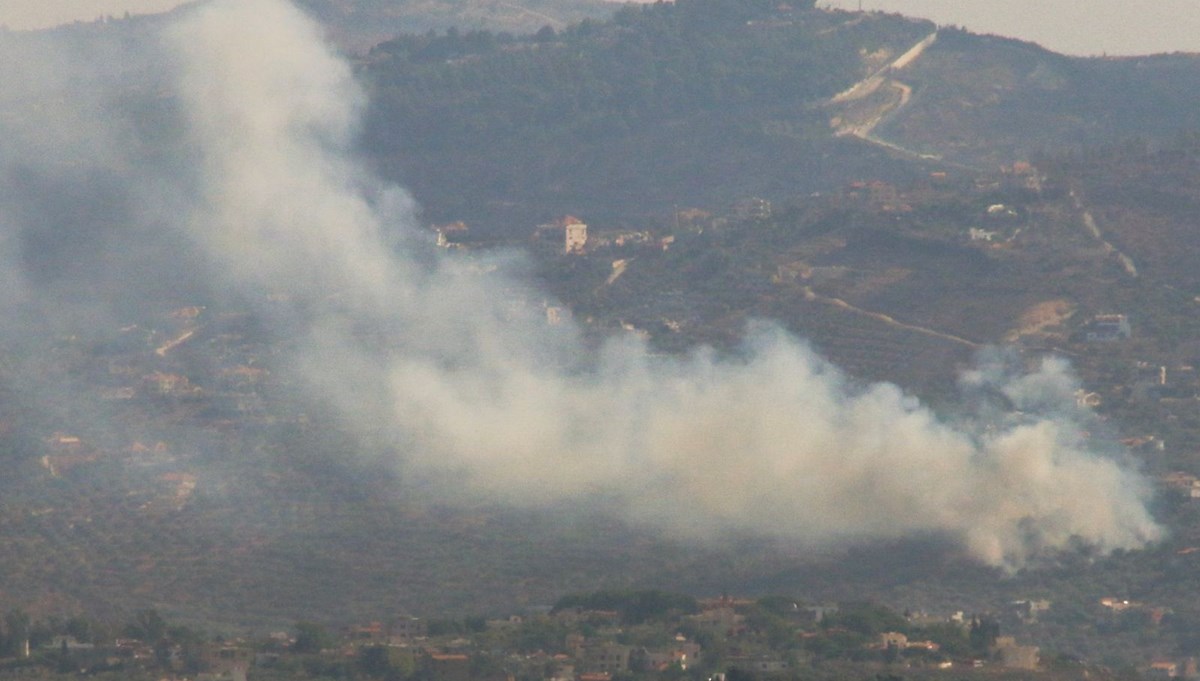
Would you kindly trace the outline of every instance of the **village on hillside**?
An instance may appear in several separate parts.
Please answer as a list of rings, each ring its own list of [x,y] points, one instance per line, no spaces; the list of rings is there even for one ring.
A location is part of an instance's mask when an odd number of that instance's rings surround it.
[[[1044,655],[1032,633],[1040,618],[1053,617],[1054,602],[1040,598],[1015,601],[987,614],[898,612],[871,603],[811,604],[782,597],[701,599],[658,591],[584,593],[562,598],[557,604],[502,618],[425,619],[406,615],[334,629],[310,622],[298,622],[291,630],[208,640],[184,627],[171,626],[154,611],[142,611],[111,640],[98,626],[77,618],[58,628],[9,617],[4,643],[11,655],[0,667],[3,678],[64,678],[73,676],[174,681],[228,681],[310,678],[428,681],[764,681],[798,679],[871,678],[987,679],[1008,678],[1198,678],[1196,658],[1153,659],[1136,669],[1110,669],[1062,655]],[[1159,626],[1170,610],[1109,597],[1097,600],[1091,615],[1099,621],[1138,620],[1148,627]]]
[[[991,174],[934,170],[906,185],[874,179],[781,203],[750,196],[719,212],[682,207],[650,225],[594,225],[575,215],[528,227],[528,240],[510,245],[478,240],[462,221],[432,227],[428,247],[473,264],[475,277],[495,276],[486,258],[498,248],[526,249],[541,286],[533,289],[497,278],[507,315],[550,326],[573,323],[592,335],[634,334],[664,354],[737,336],[752,315],[780,318],[861,380],[886,379],[898,367],[953,384],[955,373],[988,344],[1006,345],[1027,365],[1054,354],[1068,357],[1081,378],[1074,406],[1105,424],[1095,435],[1118,440],[1155,478],[1167,511],[1189,517],[1200,504],[1200,427],[1188,410],[1200,394],[1194,343],[1169,335],[1156,295],[1179,297],[1117,232],[1109,214],[1088,204],[1087,185],[1065,172],[1019,163]],[[35,610],[36,626],[17,616],[7,628],[9,656],[1,668],[15,674],[83,673],[105,678],[209,679],[378,678],[424,681],[579,681],[932,677],[1196,677],[1192,651],[1171,644],[1192,606],[1174,599],[1098,590],[1075,595],[1071,607],[1060,609],[1048,592],[931,614],[862,603],[810,603],[789,599],[710,599],[623,594],[523,610],[507,619],[376,616],[342,631],[328,623],[357,619],[368,607],[343,615],[328,607],[325,624],[298,623],[293,631],[213,640],[167,627],[69,632]],[[244,484],[292,498],[306,519],[334,510],[305,499],[303,476],[277,463],[305,449],[270,445],[283,432],[295,443],[338,436],[336,424],[314,412],[254,313],[198,303],[160,311],[85,339],[64,335],[46,347],[37,370],[73,389],[53,396],[41,415],[5,424],[4,433],[23,432],[30,473],[47,489],[93,489],[98,475],[120,481],[120,505],[86,493],[7,500],[4,521],[51,537],[92,536],[82,551],[128,551],[101,531],[120,512],[175,531],[177,520],[229,492],[231,483],[210,472],[211,457],[226,456],[250,472]],[[150,578],[174,579],[193,559],[134,545],[135,571],[91,570],[86,578],[108,593],[147,593]],[[1085,630],[1089,647],[1110,634],[1143,639],[1143,647],[1119,651],[1124,668],[1060,651],[1075,630]],[[1200,536],[1183,526],[1161,550],[1183,569],[1199,557]],[[196,550],[237,560],[263,544],[257,535],[234,544],[196,540]],[[965,276],[985,302],[974,308],[949,305]],[[383,348],[392,341],[386,330],[361,329],[362,339]],[[264,292],[259,309],[288,304],[283,293]],[[1057,268],[1081,265],[1091,273],[1063,280]]]

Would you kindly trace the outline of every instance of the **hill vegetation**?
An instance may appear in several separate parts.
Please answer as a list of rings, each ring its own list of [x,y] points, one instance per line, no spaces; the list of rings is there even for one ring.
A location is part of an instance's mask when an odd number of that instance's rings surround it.
[[[373,101],[364,144],[385,175],[409,186],[433,221],[463,220],[494,237],[524,236],[535,224],[565,213],[582,214],[597,222],[641,221],[677,206],[721,207],[747,195],[782,196],[828,188],[855,176],[905,172],[880,153],[836,150],[820,102],[859,79],[870,66],[862,55],[886,56],[905,49],[931,29],[928,24],[891,17],[860,18],[813,9],[812,3],[730,2],[719,0],[687,0],[676,3],[625,6],[610,22],[585,21],[561,31],[547,30],[521,40],[479,31],[402,37],[375,47],[363,68]]]
[[[486,30],[511,34],[531,34],[545,27],[560,28],[585,19],[603,19],[611,16],[619,4],[605,0],[521,0],[517,3],[497,0],[357,0],[353,2],[340,2],[336,0],[298,0],[297,4],[323,24],[332,40],[344,49],[354,52],[364,51],[376,44],[402,34],[419,34],[450,29],[465,31]]]
[[[755,195],[777,200],[814,191],[827,191],[857,178],[904,179],[911,170],[891,148],[835,138],[829,122],[839,113],[823,103],[892,60],[934,30],[931,24],[890,15],[824,11],[809,4],[686,2],[624,7],[611,22],[591,21],[522,38],[474,30],[398,38],[374,47],[362,68],[372,90],[372,111],[364,142],[385,175],[412,188],[432,221],[463,220],[492,236],[508,237],[559,214],[584,214],[593,222],[642,223],[675,207],[724,208],[739,198]],[[1164,142],[1200,124],[1198,57],[1186,55],[1112,59],[1067,58],[1023,42],[945,28],[925,54],[892,75],[912,90],[903,107],[882,120],[874,134],[925,157],[926,167],[939,161],[989,169],[1067,148],[1084,149],[1132,136]]]
[[[1139,60],[1073,60],[1010,41],[945,30],[931,51],[899,76],[914,87],[914,98],[878,134],[963,164],[907,157],[866,141],[833,137],[825,102],[929,34],[931,25],[891,16],[825,12],[808,3],[681,0],[677,3],[625,7],[610,21],[591,20],[519,38],[466,23],[459,30],[403,36],[380,44],[358,66],[374,98],[362,145],[384,174],[412,188],[431,222],[467,221],[467,249],[485,242],[525,247],[534,225],[573,213],[589,221],[594,240],[583,255],[567,256],[550,237],[529,249],[539,280],[590,334],[642,333],[662,352],[685,352],[704,342],[734,352],[748,319],[770,318],[806,337],[858,381],[890,379],[950,412],[960,407],[956,376],[986,344],[1016,344],[1032,362],[1050,351],[1072,357],[1085,394],[1153,474],[1200,474],[1200,447],[1196,247],[1200,144],[1173,131],[1196,125],[1197,63],[1181,55]],[[726,538],[714,546],[686,545],[605,519],[554,509],[556,518],[486,506],[448,509],[395,477],[383,447],[372,448],[272,374],[273,339],[241,310],[212,307],[187,326],[165,302],[140,302],[139,324],[93,330],[100,340],[47,332],[33,367],[3,366],[0,594],[41,618],[103,612],[120,621],[153,606],[178,621],[219,628],[288,625],[301,618],[341,623],[407,613],[452,616],[547,605],[569,592],[602,590],[559,605],[613,608],[634,621],[693,605],[653,591],[797,593],[812,601],[872,599],[901,607],[990,611],[1021,598],[1053,597],[1055,606],[1029,630],[1058,651],[1121,664],[1149,653],[1194,651],[1200,513],[1187,487],[1163,485],[1158,511],[1173,533],[1159,548],[1103,558],[1080,553],[1003,579],[932,538],[838,550]],[[1110,342],[1088,341],[1088,323],[1105,312],[1127,314],[1133,335]],[[872,632],[890,620],[876,611],[844,614],[840,625]],[[27,370],[62,388],[62,395],[24,395]],[[374,21],[384,4],[364,4],[329,21]],[[1122,616],[1098,605],[1105,596],[1133,600],[1147,607]],[[737,199],[769,198],[770,210],[731,211]],[[197,334],[175,352],[157,352],[187,329]],[[1147,142],[1093,146],[1125,134],[1146,136]],[[309,3],[319,17],[343,10]]]
[[[909,148],[941,155],[950,160],[990,168],[1067,148],[1083,150],[1130,138],[1165,142],[1200,125],[1200,56],[1183,54],[1120,58],[1072,58],[1050,52],[1032,44],[991,36],[979,36],[955,29],[942,29],[936,44],[899,77],[915,89],[911,105],[880,129],[880,134]]]

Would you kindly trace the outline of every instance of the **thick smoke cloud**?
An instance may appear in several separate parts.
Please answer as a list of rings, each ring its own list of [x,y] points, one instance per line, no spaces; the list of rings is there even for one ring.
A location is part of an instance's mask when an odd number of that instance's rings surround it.
[[[355,164],[351,151],[364,96],[347,65],[321,44],[319,28],[283,0],[218,0],[192,12],[165,34],[161,45],[183,137],[177,152],[187,163],[157,165],[153,184],[129,190],[130,212],[168,234],[163,247],[185,241],[216,290],[259,305],[259,313],[289,330],[290,366],[358,428],[392,440],[406,478],[457,494],[526,506],[586,505],[694,538],[740,531],[810,543],[936,534],[953,538],[981,562],[1018,567],[1040,552],[1083,543],[1104,551],[1140,547],[1161,533],[1145,506],[1151,491],[1139,474],[1118,459],[1095,454],[1082,434],[1067,367],[1052,361],[1032,375],[1015,378],[989,363],[964,380],[973,389],[1001,394],[1023,414],[988,412],[958,425],[946,423],[894,385],[856,386],[803,343],[768,323],[749,329],[742,353],[727,358],[705,348],[675,359],[653,356],[642,341],[621,336],[594,348],[571,325],[547,326],[536,309],[541,295],[520,281],[517,258],[442,259],[419,233],[413,205],[400,189],[384,186]]]

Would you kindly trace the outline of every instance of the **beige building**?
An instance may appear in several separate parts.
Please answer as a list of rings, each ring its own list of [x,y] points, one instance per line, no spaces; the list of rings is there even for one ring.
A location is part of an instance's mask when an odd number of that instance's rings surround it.
[[[1035,670],[1039,666],[1040,650],[1037,646],[1028,646],[1018,645],[1012,636],[998,637],[995,644],[995,652],[1002,666],[1010,669],[1029,670]]]
[[[587,240],[587,225],[575,219],[571,219],[564,225],[564,254],[583,254]]]

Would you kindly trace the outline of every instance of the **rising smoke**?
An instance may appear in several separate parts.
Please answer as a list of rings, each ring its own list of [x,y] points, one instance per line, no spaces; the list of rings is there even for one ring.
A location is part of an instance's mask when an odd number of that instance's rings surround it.
[[[1145,506],[1151,491],[1134,469],[1115,458],[1096,454],[1081,432],[1072,376],[1060,362],[1019,378],[986,364],[965,382],[1003,394],[1022,414],[991,413],[963,423],[946,423],[894,385],[856,386],[805,344],[768,323],[749,328],[743,351],[729,358],[703,348],[676,359],[653,356],[641,340],[620,336],[594,350],[570,324],[550,328],[520,301],[541,299],[513,273],[512,256],[488,261],[439,259],[417,230],[413,204],[402,190],[384,185],[356,164],[351,150],[365,98],[347,65],[323,45],[318,27],[284,0],[217,0],[190,12],[164,33],[159,56],[180,134],[170,159],[133,159],[106,143],[103,156],[116,167],[145,165],[120,175],[120,219],[137,228],[105,230],[103,246],[118,255],[126,245],[151,243],[177,272],[186,260],[212,290],[260,305],[260,314],[289,329],[290,365],[354,426],[390,438],[406,478],[477,498],[535,507],[572,503],[617,513],[633,521],[699,538],[741,532],[812,543],[936,534],[952,538],[983,563],[1014,567],[1042,552],[1083,543],[1104,551],[1142,546],[1161,534]],[[31,254],[5,254],[8,275],[27,282]],[[4,241],[26,239],[37,220],[16,220],[10,212]],[[17,149],[4,159],[8,172],[32,161]],[[171,278],[144,266],[137,276],[167,286]],[[122,277],[119,265],[90,275],[106,282]],[[101,126],[96,139],[120,138],[127,131]]]

